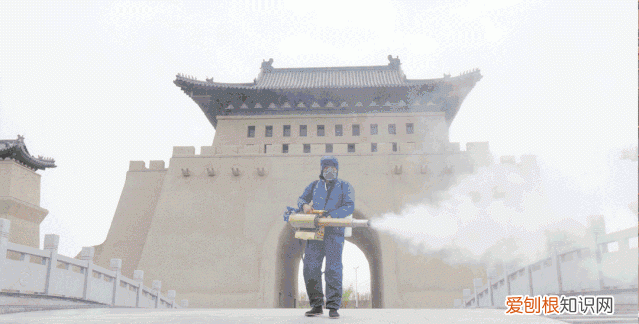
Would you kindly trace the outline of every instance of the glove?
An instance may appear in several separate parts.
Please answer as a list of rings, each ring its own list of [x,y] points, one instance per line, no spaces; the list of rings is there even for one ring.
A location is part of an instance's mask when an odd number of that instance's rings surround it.
[[[293,213],[297,212],[297,208],[289,207],[287,207],[287,211],[283,214],[284,221],[287,222],[288,222],[289,218],[289,216]]]

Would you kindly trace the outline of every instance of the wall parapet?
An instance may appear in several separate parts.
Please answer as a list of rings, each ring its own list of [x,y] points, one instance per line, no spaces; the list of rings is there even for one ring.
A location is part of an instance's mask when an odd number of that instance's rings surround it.
[[[505,302],[507,296],[515,295],[542,296],[547,295],[566,296],[578,294],[599,295],[598,292],[604,292],[608,295],[615,295],[615,304],[637,305],[638,274],[637,269],[637,227],[602,235],[597,238],[597,246],[594,250],[588,247],[577,248],[567,251],[556,252],[548,257],[523,267],[506,271],[500,276],[495,276],[495,269],[488,269],[487,274],[488,280],[487,284],[482,284],[482,278],[474,278],[473,283],[473,289],[464,289],[461,299],[454,299],[453,306],[459,308],[495,307],[506,308]],[[627,275],[622,278],[618,276],[620,264],[624,260],[631,260],[634,264],[623,268],[628,270]]]
[[[195,154],[195,147],[193,146],[174,146],[173,149],[173,156],[194,156]]]
[[[150,163],[149,169],[152,170],[165,170],[165,162],[162,160],[151,160]]]
[[[469,153],[489,153],[489,142],[467,142],[466,145],[466,151]]]
[[[160,285],[158,280],[153,282],[157,289],[148,288],[143,285],[143,271],[135,270],[136,279],[132,279],[122,276],[120,272],[122,265],[122,259],[111,259],[109,270],[93,264],[94,247],[83,247],[80,260],[58,254],[59,235],[52,234],[45,235],[44,250],[8,242],[11,224],[9,220],[0,218],[0,284],[0,292],[19,294],[23,296],[55,297],[101,304],[108,307],[169,308],[184,308],[189,302],[183,299],[183,305],[178,305],[175,301],[175,290],[169,290],[167,296],[162,295],[159,289]]]
[[[128,172],[129,171],[166,171],[165,162],[162,160],[151,160],[149,164],[149,167],[147,168],[144,161],[130,161],[129,168]]]
[[[143,171],[147,170],[146,166],[144,161],[130,161],[129,164],[129,171]]]

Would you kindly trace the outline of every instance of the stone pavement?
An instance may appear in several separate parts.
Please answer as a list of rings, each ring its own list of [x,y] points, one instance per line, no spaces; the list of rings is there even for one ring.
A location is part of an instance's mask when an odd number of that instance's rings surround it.
[[[0,323],[57,323],[61,324],[74,323],[248,323],[424,323],[526,323],[538,323],[559,324],[564,323],[557,320],[534,315],[516,316],[505,315],[503,310],[485,309],[340,309],[341,318],[337,319],[329,319],[327,309],[322,317],[303,317],[304,312],[308,309],[147,309],[125,308],[103,308],[101,309],[83,309],[40,311],[0,315]]]

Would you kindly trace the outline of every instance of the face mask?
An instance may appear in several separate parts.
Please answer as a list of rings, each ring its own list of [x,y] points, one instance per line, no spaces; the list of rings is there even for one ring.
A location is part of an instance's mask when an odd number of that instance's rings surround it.
[[[337,175],[337,171],[336,168],[332,167],[328,167],[324,169],[323,176],[326,180],[330,181],[336,179]]]

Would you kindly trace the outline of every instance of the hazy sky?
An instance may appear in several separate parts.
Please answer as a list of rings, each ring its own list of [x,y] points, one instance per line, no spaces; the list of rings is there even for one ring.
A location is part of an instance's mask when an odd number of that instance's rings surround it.
[[[436,78],[480,67],[483,77],[466,98],[450,129],[450,142],[467,142],[488,141],[495,156],[535,154],[576,190],[595,196],[603,188],[611,187],[610,179],[624,179],[614,190],[636,197],[637,164],[629,165],[627,178],[608,171],[611,153],[637,145],[636,9],[634,1],[491,1],[368,1],[357,3],[341,1],[260,1],[44,2],[0,1],[0,139],[13,139],[22,134],[31,153],[55,158],[58,168],[37,172],[42,174],[41,206],[50,211],[41,226],[41,234],[60,234],[60,253],[74,257],[82,247],[100,244],[106,238],[131,160],[165,160],[168,164],[174,146],[204,146],[211,145],[215,132],[197,105],[172,83],[177,73],[191,74],[201,80],[211,77],[220,82],[251,82],[258,74],[262,59],[274,58],[274,67],[387,65],[387,55],[399,56],[408,79]],[[347,245],[345,252],[345,288],[352,280],[354,267],[359,265],[359,281],[368,289],[365,259],[356,248]]]

